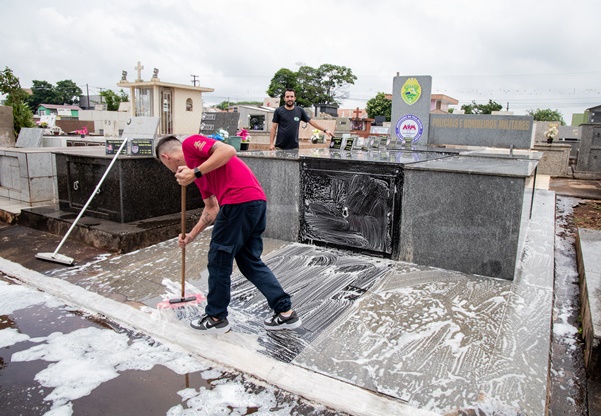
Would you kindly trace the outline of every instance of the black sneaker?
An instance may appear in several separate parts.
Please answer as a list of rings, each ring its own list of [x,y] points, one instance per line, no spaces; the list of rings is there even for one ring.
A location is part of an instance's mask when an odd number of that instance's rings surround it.
[[[302,323],[301,318],[297,315],[296,311],[292,311],[291,315],[287,317],[284,316],[279,313],[274,314],[271,318],[266,319],[264,322],[264,328],[267,330],[276,330],[291,329],[295,329],[300,327]]]
[[[222,319],[218,321],[214,321],[212,318],[205,314],[200,317],[195,319],[190,322],[190,326],[194,329],[199,330],[203,333],[211,333],[216,334],[228,332],[230,329],[230,325],[227,318]]]

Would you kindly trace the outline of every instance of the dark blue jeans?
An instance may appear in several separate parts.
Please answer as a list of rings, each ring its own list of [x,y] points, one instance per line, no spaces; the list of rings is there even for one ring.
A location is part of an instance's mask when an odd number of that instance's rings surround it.
[[[221,207],[214,224],[208,256],[209,288],[205,313],[210,316],[222,319],[228,316],[227,309],[231,299],[231,275],[233,267],[234,258],[240,271],[266,297],[269,307],[277,313],[291,309],[291,300],[267,265],[261,259],[263,244],[262,235],[266,226],[266,201],[252,201],[246,203],[225,205]]]

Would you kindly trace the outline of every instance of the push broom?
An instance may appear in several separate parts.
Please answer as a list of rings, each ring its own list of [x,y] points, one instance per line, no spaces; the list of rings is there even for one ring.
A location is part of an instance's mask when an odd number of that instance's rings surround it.
[[[164,300],[157,304],[157,308],[161,316],[167,315],[168,317],[173,311],[177,320],[191,319],[203,313],[198,305],[207,299],[203,294],[199,293],[186,296],[185,285],[186,282],[185,277],[185,245],[181,249],[181,292],[180,297]],[[186,230],[186,187],[181,185],[181,230],[182,238],[185,238]]]
[[[53,253],[37,253],[35,257],[44,260],[63,264],[71,266],[74,262],[73,258],[63,255],[58,253],[64,243],[91,202],[93,198],[98,192],[102,184],[122,150],[126,144],[128,139],[125,137],[122,143],[112,160],[93,192],[75,220],[72,224],[63,238]]]

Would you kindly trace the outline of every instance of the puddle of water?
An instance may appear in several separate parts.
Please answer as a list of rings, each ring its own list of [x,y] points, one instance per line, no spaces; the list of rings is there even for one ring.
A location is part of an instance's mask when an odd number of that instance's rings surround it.
[[[133,333],[109,322],[82,314],[63,305],[42,293],[12,284],[0,276],[0,407],[0,415],[41,415],[51,411],[53,416],[142,414],[147,415],[208,415],[221,414],[330,415],[341,414],[304,401],[299,398],[241,375],[205,365],[184,354],[173,352],[145,336]]]
[[[586,377],[584,366],[583,344],[578,329],[580,325],[578,319],[580,307],[579,292],[575,245],[575,230],[573,222],[573,207],[578,203],[578,199],[558,196],[556,204],[555,271],[554,310],[554,318],[551,351],[551,364],[549,393],[549,415],[561,415],[568,414],[576,416],[587,414],[586,405]]]

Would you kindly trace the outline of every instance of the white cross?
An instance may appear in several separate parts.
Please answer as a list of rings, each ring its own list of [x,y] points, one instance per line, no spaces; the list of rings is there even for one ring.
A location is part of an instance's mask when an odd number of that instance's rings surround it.
[[[142,81],[141,76],[141,70],[144,69],[144,66],[142,66],[140,61],[138,61],[137,66],[133,68],[138,71],[138,77],[137,81]]]

